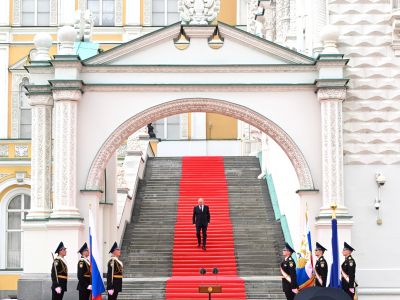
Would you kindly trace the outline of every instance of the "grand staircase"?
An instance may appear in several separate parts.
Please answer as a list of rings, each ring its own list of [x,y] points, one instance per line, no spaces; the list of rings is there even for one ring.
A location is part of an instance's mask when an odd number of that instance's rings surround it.
[[[124,263],[125,275],[123,290],[118,299],[140,299],[165,300],[166,281],[172,274],[172,252],[174,244],[174,232],[179,194],[182,158],[150,158],[147,163],[145,177],[140,181],[136,197],[134,211],[131,222],[127,227],[122,244],[122,259]],[[285,299],[281,289],[279,270],[280,255],[283,244],[283,237],[279,222],[275,221],[267,187],[264,181],[258,180],[257,176],[261,173],[257,157],[224,157],[225,173],[228,185],[230,217],[232,222],[238,274],[245,282],[247,299]]]

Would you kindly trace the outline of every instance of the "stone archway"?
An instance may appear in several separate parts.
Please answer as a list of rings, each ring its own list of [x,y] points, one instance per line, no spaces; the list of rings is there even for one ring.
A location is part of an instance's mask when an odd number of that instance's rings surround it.
[[[101,180],[103,171],[112,155],[127,138],[139,129],[156,120],[177,114],[191,112],[212,112],[221,114],[235,118],[245,122],[255,127],[264,132],[273,139],[283,150],[290,160],[294,168],[298,178],[300,186],[299,190],[315,190],[311,172],[306,160],[299,148],[287,133],[279,126],[264,116],[244,106],[222,100],[203,98],[188,98],[175,100],[158,105],[145,110],[133,116],[117,127],[103,144],[92,162],[88,175],[85,188],[87,190],[99,190]]]

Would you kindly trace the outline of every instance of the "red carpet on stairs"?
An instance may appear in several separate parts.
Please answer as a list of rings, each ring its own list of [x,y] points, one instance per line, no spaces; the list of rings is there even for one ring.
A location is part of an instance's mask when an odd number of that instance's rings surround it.
[[[223,157],[184,157],[182,161],[182,173],[174,240],[172,270],[172,277],[167,281],[166,290],[166,300],[183,299],[187,300],[196,299],[208,299],[208,294],[198,294],[198,285],[222,285],[222,294],[212,294],[212,299],[220,299],[239,300],[246,299],[244,280],[237,276],[236,259],[235,260],[233,230],[229,212],[228,190],[224,170],[224,162]],[[192,222],[192,215],[193,209],[200,197],[204,199],[205,203],[210,209],[211,221],[208,227],[207,250],[205,251],[197,247],[197,242],[195,226]],[[212,275],[212,270],[215,266],[220,270],[218,276]],[[205,268],[208,273],[203,276],[199,274],[200,268]]]

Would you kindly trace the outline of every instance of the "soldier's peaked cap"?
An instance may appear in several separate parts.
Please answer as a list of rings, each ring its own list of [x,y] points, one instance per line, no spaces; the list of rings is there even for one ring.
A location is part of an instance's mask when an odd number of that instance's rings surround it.
[[[89,250],[88,247],[87,243],[85,242],[81,248],[80,248],[78,252],[79,252],[81,255],[84,251]]]
[[[109,252],[109,253],[113,253],[114,251],[118,249],[119,251],[120,247],[119,249],[117,242],[114,242],[114,243]]]
[[[320,244],[321,243],[316,242],[316,250],[327,251],[327,249]]]
[[[291,252],[292,253],[296,252],[295,251],[286,241],[285,245],[284,249],[285,249]]]
[[[55,251],[55,253],[57,253],[58,254],[61,250],[66,249],[66,248],[63,243],[62,241],[61,241]]]
[[[345,241],[344,244],[344,250],[356,251],[355,250],[355,249],[347,243]]]

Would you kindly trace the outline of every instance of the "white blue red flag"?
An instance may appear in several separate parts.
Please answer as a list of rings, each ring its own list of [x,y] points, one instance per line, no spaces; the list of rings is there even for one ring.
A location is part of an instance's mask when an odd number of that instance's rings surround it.
[[[102,300],[102,294],[105,290],[105,289],[102,277],[102,261],[98,252],[98,245],[97,241],[96,228],[94,220],[91,209],[89,209],[89,230],[90,252],[90,256],[92,276],[92,300]]]

